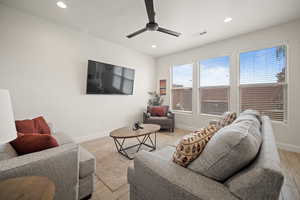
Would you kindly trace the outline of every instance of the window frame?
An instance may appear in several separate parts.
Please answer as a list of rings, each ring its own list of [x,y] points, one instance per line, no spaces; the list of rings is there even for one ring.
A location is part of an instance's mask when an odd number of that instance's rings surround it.
[[[289,120],[289,96],[290,92],[289,81],[289,68],[290,58],[289,49],[289,45],[288,41],[281,41],[279,42],[271,43],[257,46],[249,48],[239,49],[236,56],[237,60],[237,75],[236,73],[237,79],[237,84],[236,82],[237,90],[236,101],[238,106],[237,107],[237,114],[240,114],[241,112],[240,88],[244,86],[242,85],[248,85],[246,86],[252,85],[260,87],[257,85],[262,85],[262,83],[252,84],[240,84],[240,57],[241,53],[244,53],[252,51],[257,51],[269,48],[272,48],[280,46],[285,46],[286,52],[286,72],[285,82],[283,83],[277,83],[279,84],[286,85],[287,89],[286,88],[287,95],[285,99],[286,99],[286,109],[284,112],[284,117],[283,121],[271,120],[274,123],[280,124],[287,125]],[[271,86],[274,83],[270,83]]]
[[[190,59],[190,62],[188,62],[172,64],[169,68],[169,76],[170,80],[168,86],[169,84],[169,100],[170,110],[182,116],[189,117],[205,117],[220,118],[220,115],[216,115],[201,113],[201,107],[199,99],[200,95],[199,93],[200,79],[200,69],[199,62],[203,60],[225,56],[230,56],[230,67],[229,71],[230,77],[230,85],[229,104],[228,106],[229,110],[235,111],[238,114],[240,114],[240,109],[241,105],[240,98],[240,84],[240,75],[240,54],[246,52],[260,50],[267,48],[270,48],[278,46],[286,46],[286,76],[285,83],[287,88],[286,91],[287,94],[286,99],[286,104],[285,119],[282,121],[278,121],[272,120],[272,123],[286,126],[289,122],[290,114],[290,104],[289,100],[290,88],[290,77],[289,73],[290,69],[290,45],[288,40],[281,40],[279,41],[267,42],[260,44],[251,45],[251,43],[248,44],[248,46],[240,47],[229,49],[219,52],[209,53],[195,58]],[[172,92],[173,72],[172,70],[174,66],[183,65],[188,63],[193,66],[193,73],[192,77],[193,82],[192,87],[192,111],[172,110]]]
[[[221,115],[214,114],[204,113],[201,112],[201,105],[200,101],[201,97],[200,88],[201,74],[200,76],[201,70],[201,64],[200,66],[201,61],[203,61],[216,58],[224,57],[228,57],[229,59],[229,85],[228,104],[228,108],[230,111],[231,107],[231,99],[232,78],[232,71],[231,69],[233,65],[231,64],[233,63],[232,60],[233,55],[228,53],[224,54],[220,54],[216,56],[211,56],[199,59],[195,62],[197,62],[197,101],[197,110],[198,116],[220,117],[223,115],[219,114]],[[208,86],[205,88],[215,88],[226,87],[226,85],[221,85],[223,86]]]
[[[174,113],[190,115],[194,114],[193,113],[194,103],[193,99],[194,87],[194,75],[195,71],[194,66],[194,62],[190,62],[192,63],[178,64],[173,64],[170,68],[169,72],[170,76],[170,80],[169,84],[170,90],[169,100],[170,104],[169,109]],[[173,92],[173,68],[177,66],[181,66],[184,65],[191,65],[192,67],[192,86],[190,87],[182,87],[185,88],[191,88],[192,90],[192,97],[191,95],[192,101],[192,111],[178,110],[173,109],[173,98],[172,100]]]

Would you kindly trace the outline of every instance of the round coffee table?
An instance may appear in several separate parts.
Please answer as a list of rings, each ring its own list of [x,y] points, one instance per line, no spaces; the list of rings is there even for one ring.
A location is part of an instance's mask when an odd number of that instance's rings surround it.
[[[114,140],[115,145],[118,152],[122,155],[131,160],[135,158],[128,155],[127,149],[128,150],[132,148],[137,147],[136,153],[139,151],[142,145],[146,146],[150,148],[150,152],[156,149],[156,133],[160,130],[160,126],[159,125],[151,124],[143,124],[140,126],[144,128],[142,129],[136,130],[132,130],[132,128],[126,127],[120,128],[115,130],[110,133],[110,138],[111,136]],[[130,138],[136,138],[138,143],[130,146],[124,147],[125,140]],[[151,138],[151,135],[154,135],[154,138]]]
[[[0,199],[18,200],[22,199],[23,200],[51,200],[54,198],[55,192],[55,187],[53,182],[46,177],[36,176],[24,176],[26,177],[9,178],[11,179],[4,180],[0,182]]]

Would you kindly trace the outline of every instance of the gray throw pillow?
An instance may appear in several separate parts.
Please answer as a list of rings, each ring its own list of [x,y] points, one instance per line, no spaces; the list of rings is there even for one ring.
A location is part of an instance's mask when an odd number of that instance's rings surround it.
[[[221,129],[217,132],[214,135],[208,143],[200,156],[191,163],[188,168],[207,177],[214,179],[218,181],[224,181],[230,177],[249,164],[256,156],[260,148],[262,141],[262,137],[260,132],[260,128],[255,121],[251,120],[241,120],[240,122],[236,122]]]

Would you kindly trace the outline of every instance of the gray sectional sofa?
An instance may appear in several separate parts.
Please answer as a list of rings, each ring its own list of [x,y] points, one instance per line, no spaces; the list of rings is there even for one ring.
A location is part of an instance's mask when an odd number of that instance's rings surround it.
[[[260,130],[261,134],[263,140],[258,153],[254,160],[245,167],[240,170],[224,181],[217,181],[201,174],[197,173],[190,169],[182,167],[172,162],[172,155],[175,150],[175,146],[169,146],[159,151],[150,153],[145,151],[140,152],[134,161],[134,167],[128,167],[128,181],[130,185],[130,200],[181,200],[185,199],[192,200],[238,200],[245,199],[250,200],[267,199],[269,200],[278,199],[283,182],[284,177],[280,167],[280,162],[271,124],[270,119],[264,115],[261,119],[262,122]]]
[[[10,144],[0,145],[0,180],[16,177],[25,176],[46,176],[55,183],[55,200],[74,200],[87,198],[91,196],[93,192],[94,186],[95,160],[92,154],[91,154],[66,135],[62,133],[53,133],[53,135],[59,143],[59,147],[57,147],[34,153],[28,154],[21,156],[17,156],[17,154]]]

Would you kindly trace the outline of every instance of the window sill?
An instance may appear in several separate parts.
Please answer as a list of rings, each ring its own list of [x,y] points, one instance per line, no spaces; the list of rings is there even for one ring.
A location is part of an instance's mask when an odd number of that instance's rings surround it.
[[[191,111],[187,111],[175,110],[171,110],[174,114],[185,115],[192,116],[193,112]]]
[[[214,118],[220,118],[223,116],[221,115],[216,115],[212,114],[200,113],[199,116],[202,116]]]
[[[272,120],[270,121],[275,124],[287,126],[288,124],[287,120],[282,121],[278,121]]]

